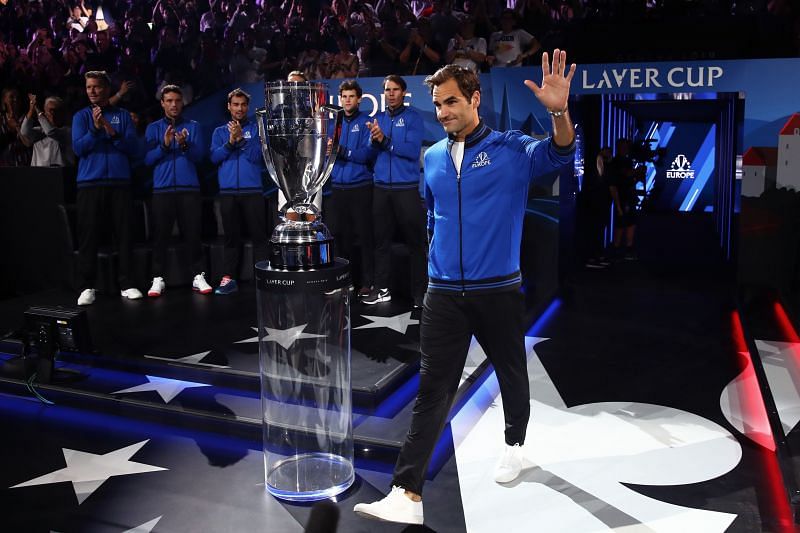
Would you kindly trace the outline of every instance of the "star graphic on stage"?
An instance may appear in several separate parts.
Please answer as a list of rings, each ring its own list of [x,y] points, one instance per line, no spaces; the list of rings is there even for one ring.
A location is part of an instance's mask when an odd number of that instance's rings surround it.
[[[205,358],[212,350],[208,350],[180,358],[173,358],[147,355],[143,356],[146,358],[171,362],[179,362],[215,368],[231,368],[227,365],[221,365],[202,362]]]
[[[149,521],[134,528],[125,531],[122,533],[151,533],[154,527],[155,527],[162,517],[163,516],[159,516],[154,519]]]
[[[263,342],[276,342],[285,349],[289,349],[293,345],[295,341],[303,339],[320,338],[325,338],[325,335],[308,333],[303,333],[308,324],[302,324],[297,326],[285,329],[277,329],[266,327],[263,328],[267,332],[267,336],[263,338]],[[245,343],[258,342],[258,336],[240,341],[236,343]],[[252,328],[257,332],[259,328]]]
[[[360,315],[372,322],[352,329],[365,329],[386,327],[402,334],[406,333],[408,326],[419,324],[419,320],[411,319],[411,311],[397,315],[388,317],[364,315]]]
[[[155,391],[161,396],[165,403],[169,403],[174,398],[185,389],[190,388],[211,386],[208,384],[198,383],[151,376],[146,376],[149,382],[144,384],[113,392],[111,394],[123,394],[136,392]]]
[[[166,468],[130,461],[131,457],[137,453],[150,439],[104,454],[95,454],[78,450],[62,448],[67,467],[16,485],[9,488],[17,488],[70,481],[73,486],[79,504],[83,503],[92,494],[110,477],[166,470]]]

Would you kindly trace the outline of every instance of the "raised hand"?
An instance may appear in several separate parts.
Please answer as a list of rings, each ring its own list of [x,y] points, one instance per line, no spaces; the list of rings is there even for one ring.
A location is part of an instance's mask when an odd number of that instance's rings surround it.
[[[552,66],[550,64],[547,52],[542,53],[542,77],[541,86],[530,80],[524,80],[525,84],[535,95],[542,105],[550,111],[558,112],[566,109],[571,81],[577,66],[573,63],[567,71],[566,51],[555,49],[553,53]]]

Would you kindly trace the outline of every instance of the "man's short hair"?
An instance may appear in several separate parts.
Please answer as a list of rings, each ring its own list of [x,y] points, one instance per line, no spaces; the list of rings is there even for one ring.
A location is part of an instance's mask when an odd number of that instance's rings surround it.
[[[233,97],[244,97],[249,105],[249,103],[251,98],[249,94],[240,88],[236,88],[228,93],[227,98],[227,102],[230,104]]]
[[[102,85],[106,87],[110,87],[111,83],[110,77],[108,75],[105,71],[87,71],[84,76],[85,80],[92,79],[100,80]]]
[[[363,90],[360,85],[356,80],[350,79],[344,81],[340,84],[338,90],[340,96],[344,90],[351,91],[356,91],[357,97],[361,98],[363,94]]]
[[[166,94],[171,93],[176,93],[183,97],[182,89],[177,85],[172,84],[168,84],[163,87],[160,92],[160,100],[163,100]]]
[[[452,79],[455,80],[461,93],[469,100],[476,91],[480,93],[480,82],[476,73],[469,69],[454,64],[450,64],[440,68],[433,74],[426,77],[424,82],[429,88],[432,94],[434,88]]]
[[[302,71],[296,70],[290,72],[287,76],[287,80],[292,77],[294,76],[301,77],[304,81],[308,81],[305,75]]]
[[[406,91],[407,85],[405,81],[401,76],[394,74],[390,74],[384,78],[382,85],[385,90],[386,83],[391,82],[395,83],[399,85],[403,91]]]

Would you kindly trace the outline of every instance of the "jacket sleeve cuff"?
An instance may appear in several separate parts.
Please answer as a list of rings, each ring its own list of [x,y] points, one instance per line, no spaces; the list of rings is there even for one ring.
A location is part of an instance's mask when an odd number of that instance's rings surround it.
[[[575,140],[574,136],[572,141],[569,145],[565,146],[561,146],[556,143],[554,139],[550,138],[550,144],[552,148],[555,153],[561,156],[568,156],[573,154],[575,150]]]

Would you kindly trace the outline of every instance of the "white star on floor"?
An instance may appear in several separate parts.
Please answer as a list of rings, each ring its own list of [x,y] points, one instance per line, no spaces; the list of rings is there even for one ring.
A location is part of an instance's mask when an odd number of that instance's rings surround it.
[[[61,469],[11,487],[16,488],[55,483],[67,481],[72,483],[79,504],[82,503],[110,477],[165,470],[166,468],[130,461],[130,457],[136,454],[150,439],[104,454],[97,454],[64,448],[62,449],[67,466]]]
[[[285,349],[289,349],[297,340],[315,338],[325,338],[326,335],[303,333],[308,324],[303,324],[292,328],[282,329],[276,329],[265,327],[264,328],[268,335],[262,339],[266,342],[272,341],[277,343]],[[253,342],[249,340],[238,342]],[[259,339],[256,337],[256,341]]]
[[[190,388],[211,386],[207,384],[184,381],[147,375],[146,377],[150,382],[114,392],[111,394],[119,394],[148,391],[155,391],[161,396],[165,403],[168,403],[181,392],[185,389]]]
[[[163,361],[187,363],[197,365],[216,368],[231,368],[227,365],[220,365],[201,362],[212,350],[207,351],[201,352],[187,356],[178,358],[174,358],[146,355],[143,357],[150,359],[163,360]]]
[[[249,338],[234,342],[236,343],[234,344],[253,343],[257,343],[259,339],[258,336],[254,336]],[[259,328],[255,327],[250,328],[257,332]]]
[[[412,312],[407,312],[398,315],[387,317],[364,315],[360,315],[372,321],[371,323],[360,326],[352,329],[364,329],[385,327],[396,331],[404,335],[409,325],[418,325],[420,320],[410,319]]]
[[[122,533],[151,533],[154,527],[155,527],[162,517],[162,515],[148,522],[131,529],[127,530]]]

